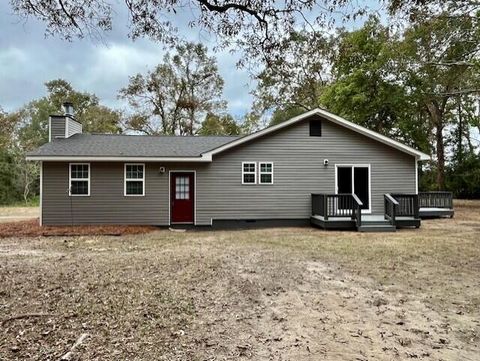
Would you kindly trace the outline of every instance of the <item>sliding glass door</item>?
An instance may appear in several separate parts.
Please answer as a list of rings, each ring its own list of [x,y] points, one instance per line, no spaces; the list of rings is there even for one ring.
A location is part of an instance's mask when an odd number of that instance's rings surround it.
[[[336,165],[336,193],[338,194],[343,193],[356,194],[363,204],[362,209],[369,211],[370,209],[370,165]]]

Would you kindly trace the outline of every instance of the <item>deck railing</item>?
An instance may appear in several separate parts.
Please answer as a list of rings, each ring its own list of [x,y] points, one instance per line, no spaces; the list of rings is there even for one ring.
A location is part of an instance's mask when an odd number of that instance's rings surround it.
[[[361,226],[362,224],[362,219],[361,208],[363,205],[362,201],[354,194],[352,194],[352,196],[354,200],[354,205],[352,209],[352,220],[353,218],[356,222],[356,224],[357,228]]]
[[[326,214],[326,202],[325,200],[327,195],[325,194],[312,194],[311,196],[311,200],[312,212],[311,210],[312,215],[317,215],[321,216],[325,218],[326,216],[328,217]]]
[[[361,207],[363,204],[355,194],[312,194],[312,215],[317,215],[322,216],[326,221],[331,217],[348,217],[356,221],[358,227],[361,225]]]
[[[419,208],[440,208],[453,209],[453,196],[452,192],[440,191],[434,192],[419,192]]]
[[[396,217],[412,217],[418,220],[419,216],[419,198],[417,194],[397,193],[399,194],[390,194],[398,203],[396,211]]]
[[[390,224],[394,226],[396,225],[396,221],[397,207],[399,206],[399,202],[389,194],[385,194],[384,197],[384,211],[385,217],[389,222]]]

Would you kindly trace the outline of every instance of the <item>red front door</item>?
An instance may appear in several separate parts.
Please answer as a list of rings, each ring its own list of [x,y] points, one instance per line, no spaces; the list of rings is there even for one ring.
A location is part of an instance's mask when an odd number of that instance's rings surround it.
[[[171,174],[170,184],[171,188],[170,190],[171,216],[171,223],[194,223],[194,173],[186,172],[176,172]]]

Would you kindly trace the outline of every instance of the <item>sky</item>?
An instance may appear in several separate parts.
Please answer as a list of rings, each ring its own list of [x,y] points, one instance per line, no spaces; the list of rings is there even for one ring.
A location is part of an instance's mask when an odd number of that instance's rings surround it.
[[[117,98],[118,90],[127,85],[129,76],[139,73],[144,73],[160,63],[165,52],[161,44],[145,39],[134,41],[128,38],[127,17],[126,12],[119,11],[114,19],[114,30],[105,34],[102,42],[90,39],[76,40],[70,42],[54,37],[45,37],[45,25],[31,17],[27,22],[13,14],[8,1],[2,0],[0,4],[0,106],[6,111],[14,111],[29,101],[46,95],[44,83],[49,80],[61,78],[70,82],[76,90],[94,93],[100,98],[102,104],[116,108],[125,109],[125,103]],[[249,78],[248,71],[236,68],[238,56],[225,51],[210,54],[216,56],[220,74],[225,80],[224,97],[228,102],[228,111],[233,115],[239,117],[245,114],[250,108],[253,100],[250,92],[256,84]],[[205,35],[200,36],[195,29],[182,29],[182,34],[187,36],[189,40],[203,43],[212,49],[213,45]]]

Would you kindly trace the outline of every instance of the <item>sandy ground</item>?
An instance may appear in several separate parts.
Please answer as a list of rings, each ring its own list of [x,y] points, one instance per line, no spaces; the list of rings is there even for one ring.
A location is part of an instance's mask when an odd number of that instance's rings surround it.
[[[17,221],[38,218],[39,216],[39,207],[0,207],[0,223],[4,223]]]
[[[178,233],[161,230],[150,234],[115,237],[106,236],[13,238],[0,239],[0,359],[12,360],[21,359],[37,360],[60,359],[83,333],[86,337],[73,351],[71,360],[411,360],[480,360],[480,202],[457,202],[456,218],[423,222],[421,230],[405,230],[392,234],[362,234],[351,232],[327,232],[311,228],[282,228],[262,230]]]

